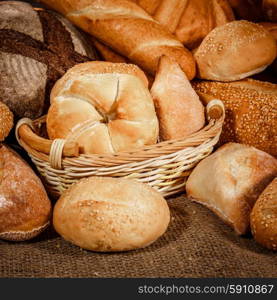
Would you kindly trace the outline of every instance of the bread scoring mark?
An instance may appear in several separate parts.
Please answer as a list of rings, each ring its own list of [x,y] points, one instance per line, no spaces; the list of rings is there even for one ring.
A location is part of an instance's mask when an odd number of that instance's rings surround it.
[[[84,8],[80,10],[68,13],[67,16],[70,20],[71,17],[75,18],[78,17],[86,17],[94,21],[106,19],[127,18],[138,18],[148,20],[157,23],[157,21],[152,18],[152,17],[142,10],[134,10],[128,9],[124,7],[118,7],[110,8],[112,7],[107,7],[104,5],[93,5],[95,6],[90,5],[90,6]]]
[[[140,43],[139,46],[134,49],[133,50],[128,56],[130,59],[138,53],[138,52],[145,51],[146,48],[159,47],[167,47],[165,46],[172,47],[179,47],[183,48],[183,44],[177,40],[173,39],[161,39],[157,40],[153,40],[150,42]]]

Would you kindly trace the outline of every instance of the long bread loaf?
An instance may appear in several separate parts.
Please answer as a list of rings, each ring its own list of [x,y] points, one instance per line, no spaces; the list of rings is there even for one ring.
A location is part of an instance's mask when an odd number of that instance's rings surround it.
[[[168,31],[139,6],[126,0],[82,0],[78,1],[74,0],[42,0],[40,1],[53,9],[61,13],[76,25],[85,31],[89,33],[118,53],[126,57],[131,61],[139,66],[148,73],[155,74],[158,64],[159,58],[164,55],[174,58],[179,64],[190,80],[195,76],[195,62],[193,57],[189,50]]]

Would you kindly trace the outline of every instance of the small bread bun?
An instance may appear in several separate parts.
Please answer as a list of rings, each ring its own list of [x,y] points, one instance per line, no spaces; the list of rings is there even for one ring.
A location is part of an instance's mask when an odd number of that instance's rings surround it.
[[[221,147],[211,155],[204,159],[194,168],[187,181],[186,186],[186,190],[188,197],[192,200],[202,204],[210,209],[234,229],[237,234],[241,235],[247,233],[249,229],[250,215],[252,208],[260,194],[269,183],[277,175],[277,159],[264,152],[248,146],[236,143],[228,143]]]
[[[197,77],[199,78],[218,81],[233,81],[245,78],[262,71],[276,59],[276,42],[270,33],[260,25],[243,20],[227,23],[212,30],[204,39],[194,54],[196,61],[198,70]]]
[[[43,231],[50,224],[51,203],[43,186],[40,180],[26,162],[16,153],[5,145],[0,148],[0,239],[3,239],[11,241],[23,241],[33,238]]]
[[[162,56],[160,59],[155,79],[151,89],[151,94],[153,98],[159,122],[160,129],[159,130],[161,140],[167,140],[183,138],[199,130],[204,126],[205,122],[204,106],[202,104],[198,96],[192,87],[186,75],[176,61],[166,56]]]
[[[10,110],[5,104],[0,101],[0,142],[4,140],[8,135],[13,126],[13,114]]]
[[[277,251],[277,176],[266,188],[261,194],[255,204],[252,210],[250,217],[250,221],[251,231],[255,239],[258,243],[271,250]]]
[[[135,65],[131,64],[96,61],[77,65],[72,68],[59,80],[55,84],[50,96],[51,104],[46,121],[48,134],[50,139],[65,138],[69,141],[74,141],[79,144],[81,153],[89,154],[96,153],[111,153],[141,148],[145,145],[156,144],[158,136],[158,122],[153,101],[148,88],[148,81],[143,71]]]
[[[133,180],[129,179],[105,177],[89,177],[81,180],[74,184],[65,191],[56,203],[54,208],[53,219],[54,228],[63,238],[80,247],[89,250],[103,252],[126,251],[144,247],[152,243],[162,235],[167,229],[170,219],[170,212],[166,201],[161,194],[146,184]]]

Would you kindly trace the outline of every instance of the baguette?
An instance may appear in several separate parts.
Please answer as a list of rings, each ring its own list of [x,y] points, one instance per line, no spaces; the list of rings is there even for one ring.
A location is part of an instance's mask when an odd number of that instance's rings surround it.
[[[182,43],[140,7],[134,3],[124,0],[80,0],[82,1],[70,0],[65,1],[59,0],[40,0],[45,4],[61,13],[76,25],[96,38],[114,50],[142,68],[146,72],[154,75],[158,65],[158,60],[162,55],[166,55],[175,59],[179,63],[190,81],[195,75],[196,69],[194,59],[190,51],[185,48]]]

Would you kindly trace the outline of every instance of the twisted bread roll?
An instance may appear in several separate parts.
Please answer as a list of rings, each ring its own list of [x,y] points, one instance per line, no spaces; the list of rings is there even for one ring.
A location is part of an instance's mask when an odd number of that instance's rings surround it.
[[[59,0],[40,0],[45,4],[58,11],[64,15],[76,25],[97,38],[99,40],[120,54],[127,57],[131,61],[138,65],[145,71],[154,75],[157,68],[159,57],[166,55],[175,59],[179,63],[190,81],[195,75],[195,62],[191,53],[168,31],[148,14],[140,7],[134,3],[124,0],[80,0],[82,1],[70,0],[65,1]]]
[[[148,89],[148,82],[143,72],[135,65],[121,63],[99,62],[89,62],[74,66],[55,84],[50,97],[51,105],[47,117],[47,128],[48,134],[51,139],[60,138],[65,138],[71,141],[75,141],[79,144],[81,153],[110,153],[143,147],[145,145],[153,144],[157,142],[158,134],[158,122],[152,98]]]

